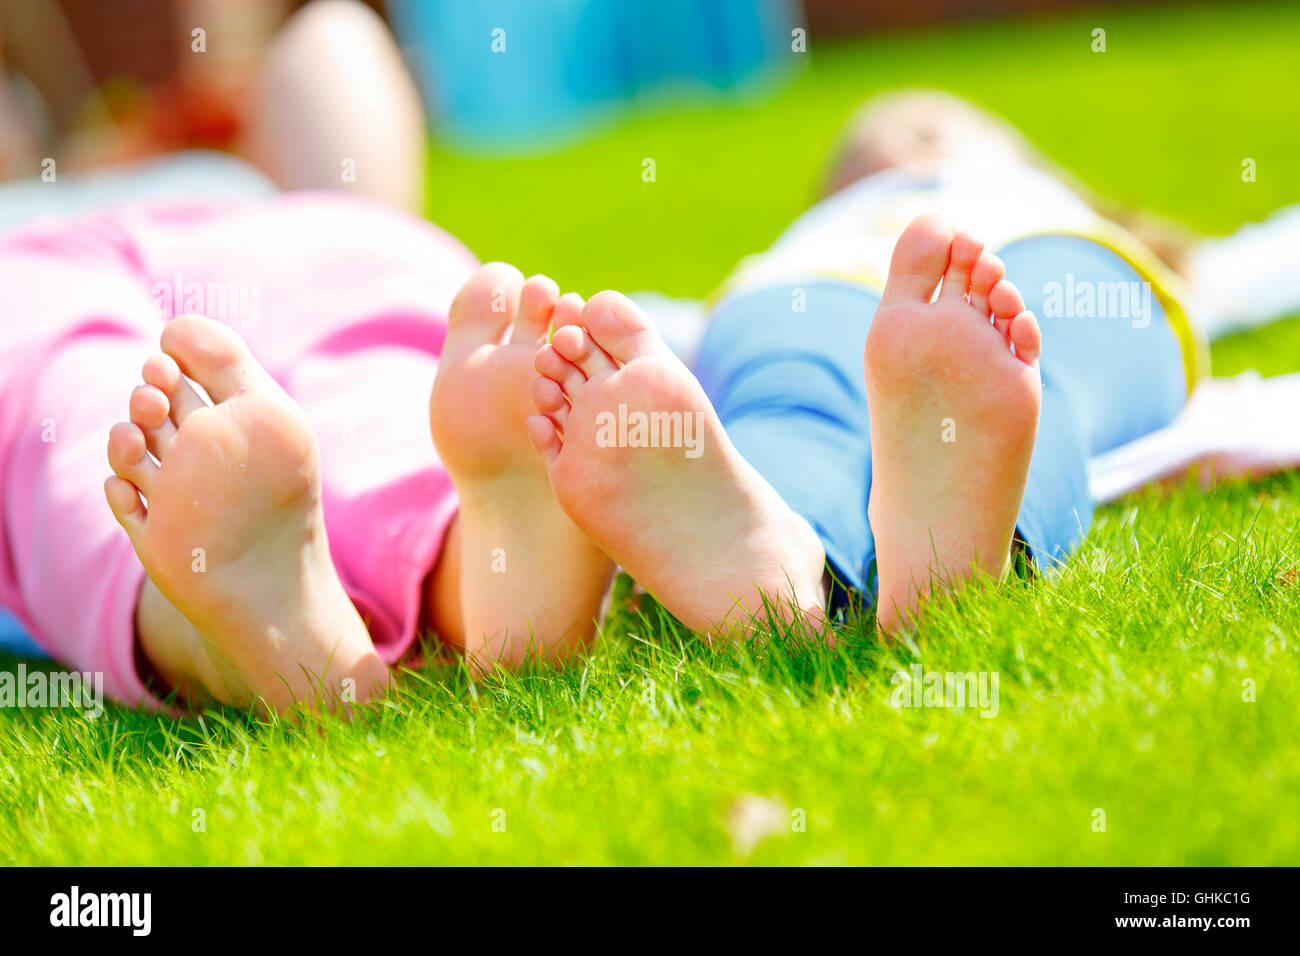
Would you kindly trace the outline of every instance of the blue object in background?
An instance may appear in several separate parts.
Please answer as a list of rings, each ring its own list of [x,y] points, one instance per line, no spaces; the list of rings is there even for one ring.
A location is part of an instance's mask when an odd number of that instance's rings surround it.
[[[45,657],[44,652],[28,638],[16,619],[0,608],[0,650],[20,656],[35,657]]]
[[[793,62],[791,30],[800,23],[794,5],[784,0],[632,0],[618,5],[623,14],[624,57],[631,87],[640,92],[660,87],[679,88],[684,85],[703,85],[726,91]]]
[[[501,145],[566,135],[607,109],[627,92],[619,66],[619,16],[616,4],[590,0],[483,0],[469,4],[455,0],[396,0],[387,5],[396,33],[407,54],[438,128],[454,137]]]
[[[791,30],[799,23],[794,0],[476,0],[390,0],[388,8],[398,39],[408,55],[440,133],[451,138],[496,147],[514,147],[565,139],[596,120],[616,114],[631,96],[691,85],[707,89],[731,89],[795,61],[791,48]]]
[[[0,234],[42,217],[76,217],[128,202],[179,201],[248,199],[274,195],[278,189],[269,178],[245,161],[227,154],[203,149],[170,154],[164,157],[77,174],[60,175],[57,190],[36,178],[0,183]]]

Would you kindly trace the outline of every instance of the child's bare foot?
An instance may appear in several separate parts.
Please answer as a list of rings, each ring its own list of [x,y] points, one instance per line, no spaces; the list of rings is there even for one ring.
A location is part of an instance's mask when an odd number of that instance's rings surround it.
[[[583,299],[571,293],[560,298],[556,284],[542,275],[525,280],[517,270],[499,262],[484,265],[462,288],[451,307],[448,333],[433,390],[430,415],[434,442],[458,492],[461,506],[457,522],[460,592],[466,652],[481,670],[496,661],[518,664],[530,650],[545,658],[562,658],[584,645],[593,635],[613,570],[612,561],[573,524],[556,503],[544,468],[529,445],[524,423],[532,411],[529,395],[533,377],[533,360],[553,321],[577,321]]]
[[[556,498],[575,522],[687,626],[702,632],[737,631],[763,610],[765,597],[788,614],[792,603],[818,619],[823,606],[824,552],[815,533],[735,450],[697,380],[670,351],[635,304],[615,292],[601,292],[582,309],[581,325],[558,328],[551,342],[537,353],[533,399],[539,413],[528,420],[529,435],[546,463]]]
[[[997,576],[1005,571],[1037,431],[1042,389],[1036,364],[1041,350],[1040,329],[996,257],[982,253],[982,244],[932,217],[922,215],[906,228],[895,247],[889,278],[866,341],[865,372],[870,414],[873,474],[868,510],[876,543],[880,624],[889,631],[909,617],[930,588],[979,572]],[[939,299],[930,301],[941,280]]]
[[[242,341],[227,328],[208,319],[188,316],[170,321],[162,336],[162,352],[146,361],[143,384],[130,397],[131,422],[113,426],[107,451],[114,474],[104,486],[111,510],[129,536],[154,588],[190,622],[199,640],[187,647],[194,634],[162,633],[138,613],[139,635],[144,651],[167,676],[195,682],[223,703],[244,705],[257,700],[276,708],[297,702],[315,704],[337,699],[364,701],[374,689],[387,685],[388,673],[339,580],[330,557],[321,505],[317,446],[304,414],[249,354]],[[209,406],[181,374],[200,383],[217,404]],[[152,595],[144,596],[141,611],[158,606]]]

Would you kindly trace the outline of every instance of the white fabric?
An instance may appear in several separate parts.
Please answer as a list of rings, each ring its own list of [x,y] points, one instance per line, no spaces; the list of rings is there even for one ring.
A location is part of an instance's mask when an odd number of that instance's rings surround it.
[[[978,237],[993,251],[1024,235],[1048,232],[1095,232],[1103,222],[1096,212],[1059,181],[1033,167],[1002,164],[991,166],[947,163],[937,178],[921,179],[897,169],[870,176],[825,199],[796,220],[766,252],[741,262],[734,288],[742,288],[786,277],[830,272],[871,277],[884,282],[897,239],[909,222],[923,213],[931,213]]]
[[[1200,479],[1203,486],[1218,478],[1266,474],[1300,466],[1300,372],[1262,380],[1256,372],[1247,372],[1230,379],[1210,379],[1198,386],[1179,418],[1165,428],[1092,459],[1088,466],[1091,495],[1098,502],[1110,501],[1151,482],[1180,475],[1194,465],[1201,465]]]
[[[1190,298],[1197,304],[1197,320],[1205,337],[1213,339],[1238,329],[1258,326],[1285,315],[1300,312],[1300,204],[1277,211],[1263,223],[1246,225],[1228,237],[1203,241],[1194,248],[1184,270]]]

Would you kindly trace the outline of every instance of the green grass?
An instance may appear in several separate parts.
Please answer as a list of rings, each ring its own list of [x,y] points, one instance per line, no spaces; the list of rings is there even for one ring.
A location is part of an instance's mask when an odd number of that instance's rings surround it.
[[[228,713],[177,722],[114,708],[94,723],[60,711],[0,711],[0,859],[13,863],[996,863],[1293,863],[1300,859],[1300,727],[1294,706],[1300,690],[1300,479],[1293,475],[1201,493],[1190,487],[1143,494],[1102,510],[1083,549],[1058,576],[940,602],[916,647],[882,648],[862,620],[849,625],[835,651],[779,637],[761,649],[713,652],[652,609],[640,616],[622,599],[586,665],[502,676],[474,688],[456,667],[431,667],[408,677],[397,697],[346,722],[327,718],[299,728]],[[757,101],[648,111],[552,156],[486,160],[436,153],[431,174],[435,218],[485,257],[504,258],[589,293],[607,285],[699,296],[718,282],[740,255],[760,249],[813,197],[824,156],[840,121],[869,92],[900,84],[950,87],[997,108],[1102,194],[1151,207],[1206,231],[1225,231],[1300,198],[1297,43],[1300,9],[1237,7],[1103,12],[883,37],[822,49],[788,85]],[[1001,709],[988,720],[973,710],[892,708],[890,675],[917,661],[928,671],[998,671]],[[1300,364],[1300,319],[1219,344],[1215,371],[1291,372]],[[758,806],[770,826],[735,824],[740,805]],[[1108,53],[1087,51],[1092,27],[1108,29]],[[1257,159],[1258,182],[1241,183],[1240,160]],[[641,183],[640,161],[656,157],[658,182]],[[748,855],[732,841],[738,829],[760,839]],[[1094,810],[1105,810],[1106,832],[1094,832]]]

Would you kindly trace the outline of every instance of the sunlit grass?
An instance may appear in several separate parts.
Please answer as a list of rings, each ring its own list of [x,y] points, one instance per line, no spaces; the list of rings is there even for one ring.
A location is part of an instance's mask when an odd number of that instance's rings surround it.
[[[833,650],[775,638],[764,647],[711,650],[652,607],[636,612],[624,592],[588,661],[563,670],[533,669],[473,685],[459,667],[433,667],[406,677],[395,697],[346,721],[325,717],[298,727],[225,712],[181,722],[114,708],[94,723],[67,711],[0,711],[0,861],[24,863],[974,863],[1293,863],[1300,858],[1300,727],[1294,706],[1300,690],[1300,479],[1288,475],[1260,483],[1148,492],[1101,510],[1086,546],[1058,575],[937,602],[916,645],[882,646],[867,619],[850,621]],[[759,249],[811,199],[838,123],[867,92],[899,84],[946,85],[997,107],[1096,189],[1218,232],[1300,198],[1296,47],[1300,11],[1277,8],[1157,8],[874,38],[815,53],[813,64],[769,101],[650,112],[557,155],[486,162],[438,152],[431,171],[433,216],[481,254],[545,271],[586,293],[607,286],[705,294],[742,254]],[[998,711],[893,708],[891,676],[919,661],[926,671],[998,672]],[[1300,367],[1300,319],[1220,343],[1213,358],[1220,374],[1257,366],[1270,375]],[[1091,26],[1108,27],[1104,60],[1087,52]],[[1258,182],[1239,181],[1243,156],[1259,159]],[[640,182],[642,157],[657,157],[658,182]]]

